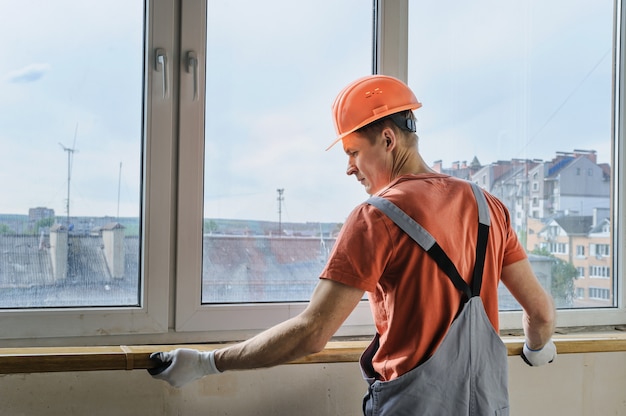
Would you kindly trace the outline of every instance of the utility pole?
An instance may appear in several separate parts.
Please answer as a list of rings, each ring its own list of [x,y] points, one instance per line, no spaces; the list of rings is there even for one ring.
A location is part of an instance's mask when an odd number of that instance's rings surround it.
[[[277,197],[278,203],[279,224],[278,230],[279,236],[280,237],[282,237],[282,203],[284,200],[283,194],[284,192],[284,188],[279,188],[278,190],[277,188],[278,195],[278,199]]]

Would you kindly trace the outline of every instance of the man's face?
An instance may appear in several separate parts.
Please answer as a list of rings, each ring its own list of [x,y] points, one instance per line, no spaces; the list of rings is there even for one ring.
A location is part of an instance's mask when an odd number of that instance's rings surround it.
[[[372,196],[391,182],[391,169],[392,165],[391,148],[388,143],[383,134],[379,135],[374,143],[359,133],[354,133],[342,139],[344,150],[348,157],[348,164],[346,173],[349,175],[354,175],[359,182],[365,187],[365,191]]]

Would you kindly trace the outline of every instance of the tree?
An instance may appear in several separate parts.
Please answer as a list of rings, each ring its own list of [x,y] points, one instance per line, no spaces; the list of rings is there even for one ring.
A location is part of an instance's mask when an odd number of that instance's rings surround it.
[[[45,228],[49,229],[54,223],[55,219],[51,217],[47,218],[44,218],[39,220],[35,223],[34,230],[34,234],[39,234],[40,230],[40,229]]]
[[[204,223],[204,233],[211,234],[217,232],[219,227],[218,227],[217,223],[213,220],[205,220]]]
[[[2,223],[1,225],[0,223],[0,235],[11,235],[16,233],[6,224]]]
[[[553,259],[553,262],[551,268],[551,283],[550,292],[557,308],[562,307],[571,307],[573,302],[575,290],[574,280],[578,277],[578,272],[573,264],[562,260],[549,253],[545,248],[532,250],[533,254],[549,257]]]

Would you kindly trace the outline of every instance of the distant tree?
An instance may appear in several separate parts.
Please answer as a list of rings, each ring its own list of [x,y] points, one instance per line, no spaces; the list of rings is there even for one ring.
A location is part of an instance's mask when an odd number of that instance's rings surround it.
[[[0,223],[0,235],[11,235],[16,233],[6,224],[2,223],[1,225]]]
[[[137,236],[139,236],[139,224],[131,223],[126,223],[128,224],[124,224],[125,230],[124,228],[124,233],[126,237]]]
[[[45,228],[49,229],[54,223],[55,222],[54,218],[49,217],[51,218],[44,218],[39,220],[35,223],[34,230],[33,230],[35,234],[39,234],[41,229]]]
[[[575,288],[574,281],[578,276],[578,272],[573,264],[557,258],[544,248],[532,250],[533,254],[549,257],[554,260],[551,267],[551,284],[550,291],[554,300],[556,307],[571,307],[575,293]]]
[[[208,233],[210,234],[214,233],[218,231],[218,227],[217,223],[213,220],[210,220],[206,221],[205,219],[204,224],[204,233]]]

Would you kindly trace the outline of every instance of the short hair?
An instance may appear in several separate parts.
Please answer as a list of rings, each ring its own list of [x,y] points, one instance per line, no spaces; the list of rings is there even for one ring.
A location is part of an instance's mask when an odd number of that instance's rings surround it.
[[[395,113],[374,121],[354,131],[364,136],[373,143],[378,135],[386,128],[392,128],[397,133],[403,132],[404,133],[415,133],[416,118],[412,110],[407,110]]]

